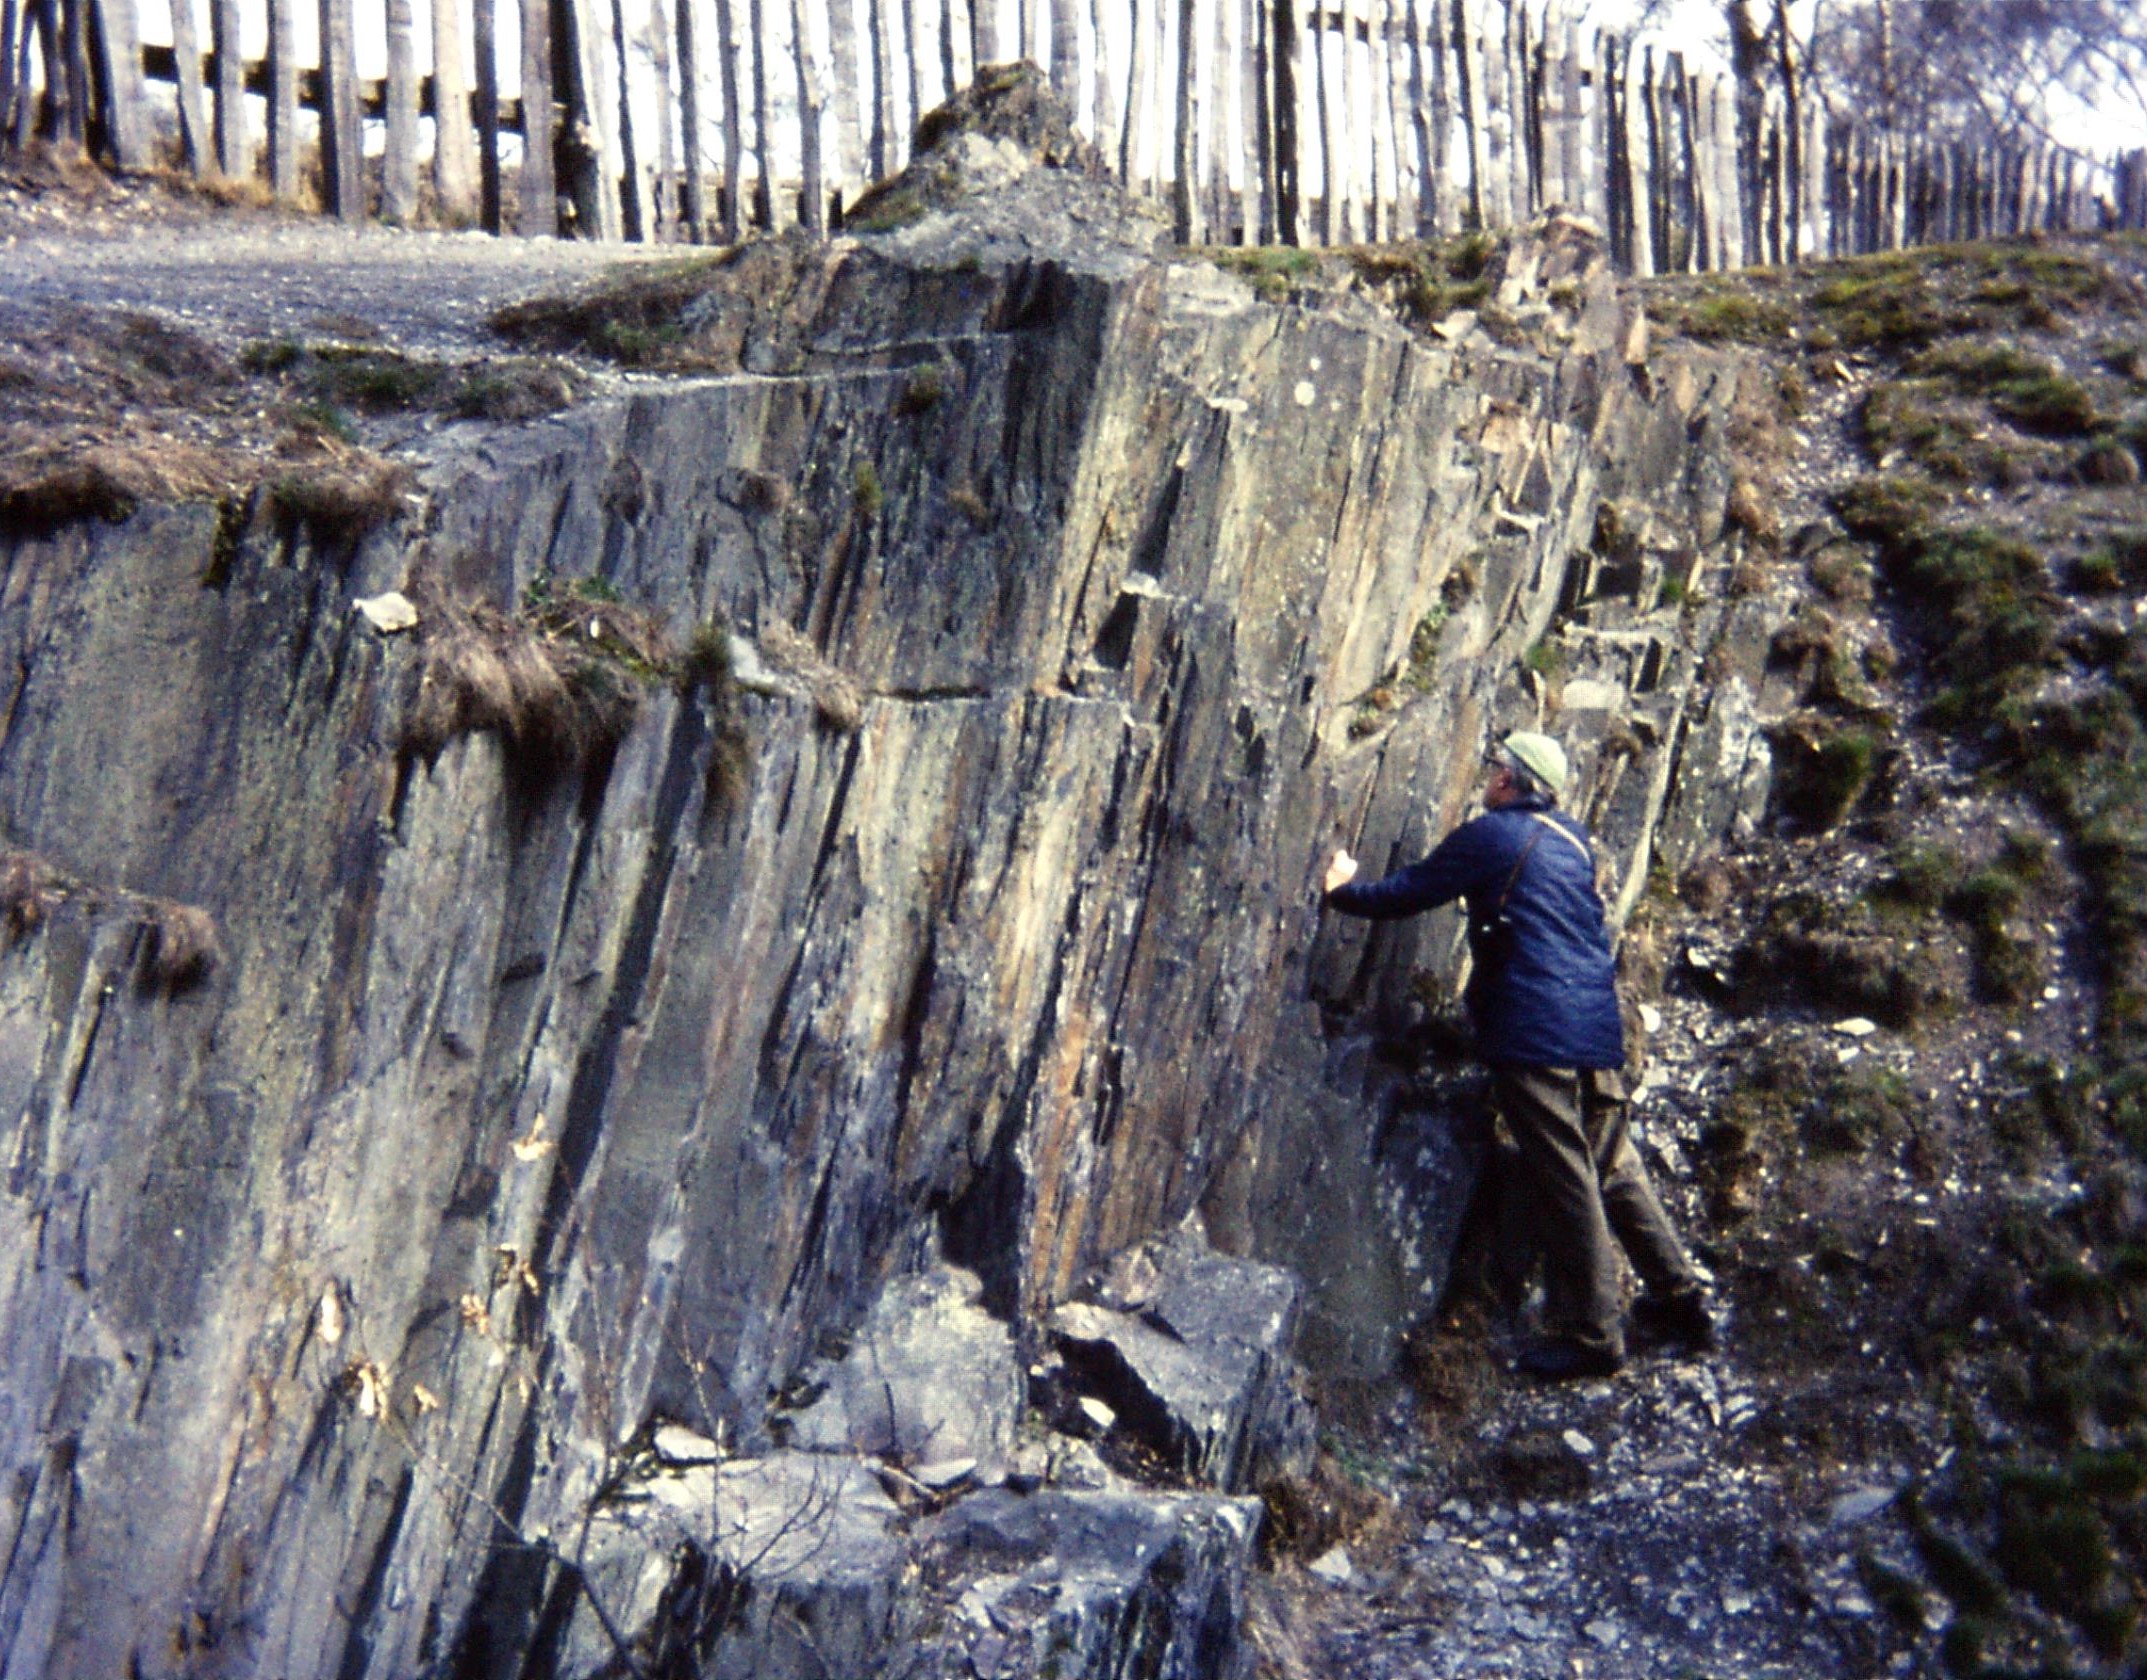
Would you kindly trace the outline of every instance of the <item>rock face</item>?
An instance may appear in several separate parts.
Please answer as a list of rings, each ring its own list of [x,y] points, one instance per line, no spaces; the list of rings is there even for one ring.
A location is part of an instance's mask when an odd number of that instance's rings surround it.
[[[1457,975],[1456,925],[1321,922],[1316,883],[1336,842],[1379,869],[1417,854],[1463,813],[1487,730],[1547,721],[1567,739],[1622,902],[1638,894],[1659,832],[1691,852],[1727,823],[1750,733],[1724,708],[1699,726],[1724,782],[1671,796],[1694,676],[1692,623],[1654,605],[1654,579],[1720,553],[1734,365],[1700,358],[1636,369],[1618,302],[1598,276],[1550,305],[1515,267],[1490,327],[1426,337],[1364,300],[1276,305],[1236,275],[1095,234],[1107,188],[1044,170],[970,207],[709,289],[702,318],[738,325],[735,371],[645,385],[534,425],[436,433],[398,516],[375,529],[277,506],[172,505],[0,539],[0,829],[47,890],[8,894],[1,971],[0,1676],[512,1674],[534,1648],[607,1659],[561,1573],[578,1549],[622,1603],[678,1590],[604,1511],[639,1431],[664,1418],[767,1460],[769,1405],[820,1362],[832,1396],[887,1281],[951,1261],[1024,1345],[1088,1267],[1201,1211],[1216,1245],[1302,1274],[1306,1347],[1325,1363],[1374,1370],[1440,1284],[1471,1168],[1467,1131],[1371,1056],[1372,1036]],[[631,727],[568,746],[498,723],[429,744],[412,719],[442,669],[441,619],[384,635],[350,604],[391,590],[511,612],[539,580],[597,579],[686,639],[714,622],[767,656],[752,683],[643,690]],[[1110,1495],[992,1493],[958,1503],[917,1545],[1000,1547],[1021,1584],[1052,1554],[1064,1574],[1020,1628],[1090,1659],[1106,1625],[1155,1629],[1151,1673],[1229,1674],[1230,1571],[1251,1519],[1229,1502],[1117,1510]],[[858,1650],[899,1624],[869,1570],[812,1589]],[[786,1673],[765,1594],[708,1673]],[[834,1509],[877,1561],[878,1496],[846,1469]],[[214,964],[168,962],[190,906],[214,923]],[[1522,656],[1557,629],[1567,705]],[[1120,1586],[1083,1598],[1081,1559],[1125,1553]],[[1623,560],[1596,539],[1604,502],[1629,509]],[[1005,1452],[994,1422],[959,1457]]]

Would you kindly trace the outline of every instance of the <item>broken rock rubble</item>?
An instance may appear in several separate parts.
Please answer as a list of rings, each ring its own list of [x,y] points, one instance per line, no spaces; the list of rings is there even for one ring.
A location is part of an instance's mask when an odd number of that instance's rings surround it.
[[[947,1266],[891,1282],[841,1357],[814,1365],[770,1426],[788,1444],[754,1457],[728,1457],[713,1439],[668,1422],[616,1479],[563,1570],[580,1588],[555,1650],[556,1673],[589,1679],[615,1671],[622,1644],[643,1660],[678,1654],[709,1680],[799,1680],[831,1672],[855,1678],[965,1674],[1069,1680],[1137,1672],[1169,1680],[1242,1680],[1252,1659],[1242,1635],[1247,1575],[1263,1513],[1256,1499],[1138,1486],[1105,1463],[1168,1441],[1177,1473],[1212,1484],[1309,1457],[1308,1418],[1291,1376],[1297,1284],[1280,1269],[1224,1258],[1186,1233],[1138,1252],[1117,1274],[1138,1279],[1138,1314],[1088,1303],[1071,1317],[1101,1348],[1128,1344],[1115,1405],[1065,1386],[1095,1444],[1046,1433],[1025,1406],[1010,1330],[985,1310],[975,1276]],[[1054,1366],[1052,1384],[1076,1381]]]

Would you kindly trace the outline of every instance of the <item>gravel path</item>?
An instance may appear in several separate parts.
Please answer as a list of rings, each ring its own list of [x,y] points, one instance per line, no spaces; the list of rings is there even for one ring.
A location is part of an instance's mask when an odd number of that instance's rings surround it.
[[[493,238],[477,233],[406,232],[382,227],[344,227],[321,218],[218,206],[153,184],[63,179],[49,174],[0,177],[0,340],[27,345],[64,313],[86,307],[146,312],[223,344],[266,338],[367,337],[406,353],[454,359],[502,348],[485,323],[505,303],[596,275],[617,265],[678,259],[678,248]]]

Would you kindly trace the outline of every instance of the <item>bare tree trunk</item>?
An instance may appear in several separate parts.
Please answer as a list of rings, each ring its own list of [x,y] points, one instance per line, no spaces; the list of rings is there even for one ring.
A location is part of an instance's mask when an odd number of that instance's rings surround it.
[[[1172,198],[1176,236],[1183,243],[1195,243],[1203,237],[1198,210],[1197,80],[1200,55],[1195,28],[1196,0],[1180,0],[1178,11],[1177,97],[1174,137]]]
[[[552,80],[552,29],[551,0],[521,0],[521,58],[520,75],[523,143],[519,182],[518,232],[529,237],[551,237],[558,229],[557,195],[554,162],[554,98]]]
[[[872,120],[866,147],[870,172],[875,180],[885,179],[894,169],[898,131],[893,92],[893,67],[887,13],[888,0],[868,0],[867,25],[872,54],[874,96]]]
[[[1782,132],[1785,149],[1786,225],[1783,258],[1792,264],[1800,259],[1799,233],[1804,210],[1804,165],[1800,82],[1793,48],[1787,0],[1774,0],[1774,29],[1777,53],[1777,69],[1784,105]]]
[[[202,61],[193,0],[172,0],[171,18],[177,80],[177,107],[183,156],[189,171],[198,176],[216,172],[202,76]],[[324,94],[328,72],[327,0],[323,0],[323,60]],[[324,166],[327,152],[327,126],[324,121],[323,140]],[[48,63],[48,84],[53,73]],[[48,10],[50,0],[42,0]]]
[[[1329,85],[1331,33],[1327,6],[1331,0],[1311,0],[1308,20],[1311,30],[1311,51],[1309,55],[1313,78],[1321,160],[1321,190],[1318,242],[1325,247],[1338,243],[1341,224],[1339,202],[1345,190],[1338,180],[1338,174],[1346,173],[1339,160],[1336,132],[1335,99]]]
[[[749,25],[752,47],[751,64],[755,155],[754,224],[765,232],[776,231],[774,138],[769,93],[769,60],[773,57],[766,0],[749,0]]]
[[[1727,0],[1727,20],[1731,45],[1731,66],[1736,92],[1739,215],[1746,251],[1756,253],[1761,249],[1761,151],[1764,116],[1764,91],[1762,79],[1766,63],[1766,35],[1755,10],[1757,0]]]
[[[29,143],[38,114],[39,101],[35,98],[30,79],[29,65],[34,39],[46,65],[50,66],[56,58],[56,26],[51,15],[53,0],[25,0],[17,46],[13,145],[18,151]],[[199,125],[197,121],[196,142],[199,146]]]
[[[472,0],[472,42],[476,84],[478,159],[480,186],[480,221],[484,231],[497,237],[503,230],[503,201],[500,148],[500,100],[496,30],[496,0]]]
[[[1246,0],[1248,31],[1246,74],[1248,117],[1253,133],[1254,158],[1250,173],[1256,199],[1246,222],[1248,240],[1265,246],[1276,241],[1278,225],[1273,56],[1269,8],[1260,0]]]
[[[383,157],[382,219],[395,224],[406,224],[414,217],[417,206],[418,81],[413,33],[415,24],[412,0],[386,0],[385,21],[387,59],[385,147]],[[235,14],[235,0],[218,0],[219,7],[229,4]]]
[[[1302,192],[1301,101],[1302,35],[1298,20],[1298,0],[1272,0],[1270,53],[1273,65],[1276,236],[1282,243],[1295,246],[1300,242],[1300,215]]]
[[[723,242],[734,245],[741,238],[743,229],[743,129],[738,62],[740,42],[737,32],[736,0],[715,0],[717,21],[720,92],[723,106],[724,181],[721,223]]]
[[[20,10],[16,0],[0,0],[0,148],[6,147],[13,132],[18,81],[16,64]]]
[[[817,6],[819,0],[791,0],[793,48],[797,70],[801,141],[801,223],[809,234],[823,238],[827,232],[827,205],[821,154],[821,133],[827,103],[818,47],[808,27],[807,11]]]
[[[1467,158],[1467,181],[1462,201],[1464,226],[1472,231],[1484,229],[1487,209],[1485,183],[1484,142],[1477,106],[1477,77],[1475,56],[1465,0],[1451,0],[1453,63],[1456,100]]]
[[[1108,24],[1110,13],[1109,0],[1090,0],[1090,27],[1093,44],[1092,72],[1090,82],[1093,111],[1092,135],[1099,147],[1108,149],[1121,130],[1122,112],[1118,96],[1118,83],[1113,73],[1109,48]]]
[[[642,168],[633,116],[629,42],[622,0],[611,0],[612,39],[617,53],[617,135],[621,181],[615,190],[605,169],[601,189],[608,197],[617,191],[620,215],[620,232],[627,241],[648,242],[653,236],[653,211],[646,177]],[[592,109],[598,104],[596,88],[589,88]]]
[[[1433,233],[1437,221],[1436,173],[1439,166],[1434,142],[1431,79],[1426,59],[1431,43],[1427,41],[1422,0],[1405,0],[1404,14],[1408,40],[1406,107],[1409,111],[1415,180],[1412,215],[1402,231],[1421,239]]]
[[[618,238],[620,230],[619,174],[613,166],[615,154],[603,116],[600,75],[594,63],[601,52],[602,33],[593,16],[598,0],[552,0],[553,135],[554,202],[572,208],[572,231],[583,237],[609,242]]]
[[[663,0],[652,0],[648,16],[647,39],[656,88],[655,150],[651,220],[646,237],[659,240],[667,222],[674,230],[679,223],[678,164],[673,117],[673,74],[672,19]]]
[[[1158,0],[1130,0],[1128,96],[1119,148],[1121,180],[1129,192],[1140,193],[1145,188],[1141,170],[1144,121],[1150,96],[1149,87],[1153,72],[1151,13]]]
[[[702,142],[700,35],[694,0],[676,0],[676,34],[680,105],[681,148],[680,217],[684,240],[697,244],[704,241],[707,227]]]
[[[1074,107],[1078,117],[1080,100],[1079,31],[1075,0],[1048,0],[1050,35],[1050,79],[1053,89]]]
[[[1001,61],[999,0],[973,0],[971,14],[973,63],[979,68]]]
[[[465,66],[460,0],[432,0],[434,148],[433,177],[442,215],[452,225],[466,224],[475,210],[474,160],[470,116],[469,81]]]
[[[906,164],[910,155],[913,134],[925,108],[923,71],[924,53],[917,0],[898,0],[902,28],[903,82],[907,103],[903,124],[898,131],[900,142],[899,160]]]
[[[87,149],[90,84],[88,61],[87,0],[59,0],[59,53],[52,87],[57,97],[56,132],[74,151],[83,152]]]
[[[854,197],[864,177],[865,158],[860,110],[863,85],[859,58],[854,7],[846,0],[829,0],[830,49],[833,68],[836,123],[836,192],[845,205]]]

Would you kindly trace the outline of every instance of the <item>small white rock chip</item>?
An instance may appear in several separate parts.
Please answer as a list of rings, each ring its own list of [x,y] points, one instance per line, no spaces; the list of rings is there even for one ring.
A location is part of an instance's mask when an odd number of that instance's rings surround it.
[[[1115,1424],[1117,1414],[1108,1404],[1092,1396],[1082,1396],[1078,1402],[1078,1409],[1091,1425],[1100,1433],[1108,1433]]]
[[[1639,1011],[1642,1024],[1647,1033],[1654,1034],[1660,1032],[1663,1026],[1664,1018],[1660,1010],[1652,1004],[1642,1004]]]
[[[1311,1562],[1307,1567],[1308,1572],[1331,1585],[1339,1586],[1346,1584],[1354,1578],[1354,1569],[1346,1548],[1338,1545]]]
[[[1616,1622],[1605,1619],[1592,1620],[1584,1626],[1583,1631],[1587,1637],[1601,1647],[1607,1649],[1616,1645],[1621,1637],[1621,1630]]]
[[[1752,1609],[1754,1601],[1749,1593],[1733,1590],[1725,1590],[1722,1595],[1722,1608],[1725,1613],[1731,1615],[1743,1615]]]
[[[961,1457],[918,1466],[912,1473],[915,1480],[924,1487],[937,1491],[951,1488],[972,1476],[978,1468],[978,1460],[973,1457]]]
[[[1869,1036],[1878,1030],[1876,1023],[1864,1017],[1852,1017],[1836,1022],[1831,1030],[1841,1035],[1853,1038],[1861,1038]]]
[[[337,1286],[331,1285],[323,1293],[317,1309],[317,1333],[324,1344],[333,1346],[339,1343],[344,1333],[344,1315]]]
[[[673,1464],[687,1465],[713,1463],[722,1456],[715,1440],[678,1424],[664,1424],[655,1429],[652,1444],[659,1458]]]
[[[354,600],[354,608],[363,614],[374,629],[383,634],[392,634],[414,628],[419,621],[415,605],[399,591],[389,591],[378,595]]]
[[[1562,1440],[1576,1455],[1584,1458],[1593,1456],[1596,1450],[1595,1444],[1588,1437],[1576,1430],[1568,1428],[1562,1434]]]
[[[1317,393],[1315,385],[1310,380],[1301,380],[1296,383],[1293,390],[1293,399],[1298,406],[1309,407],[1316,401]]]
[[[1837,1498],[1830,1507],[1829,1522],[1836,1524],[1859,1522],[1875,1514],[1892,1502],[1895,1496],[1893,1488],[1881,1486],[1873,1486],[1854,1490]]]

